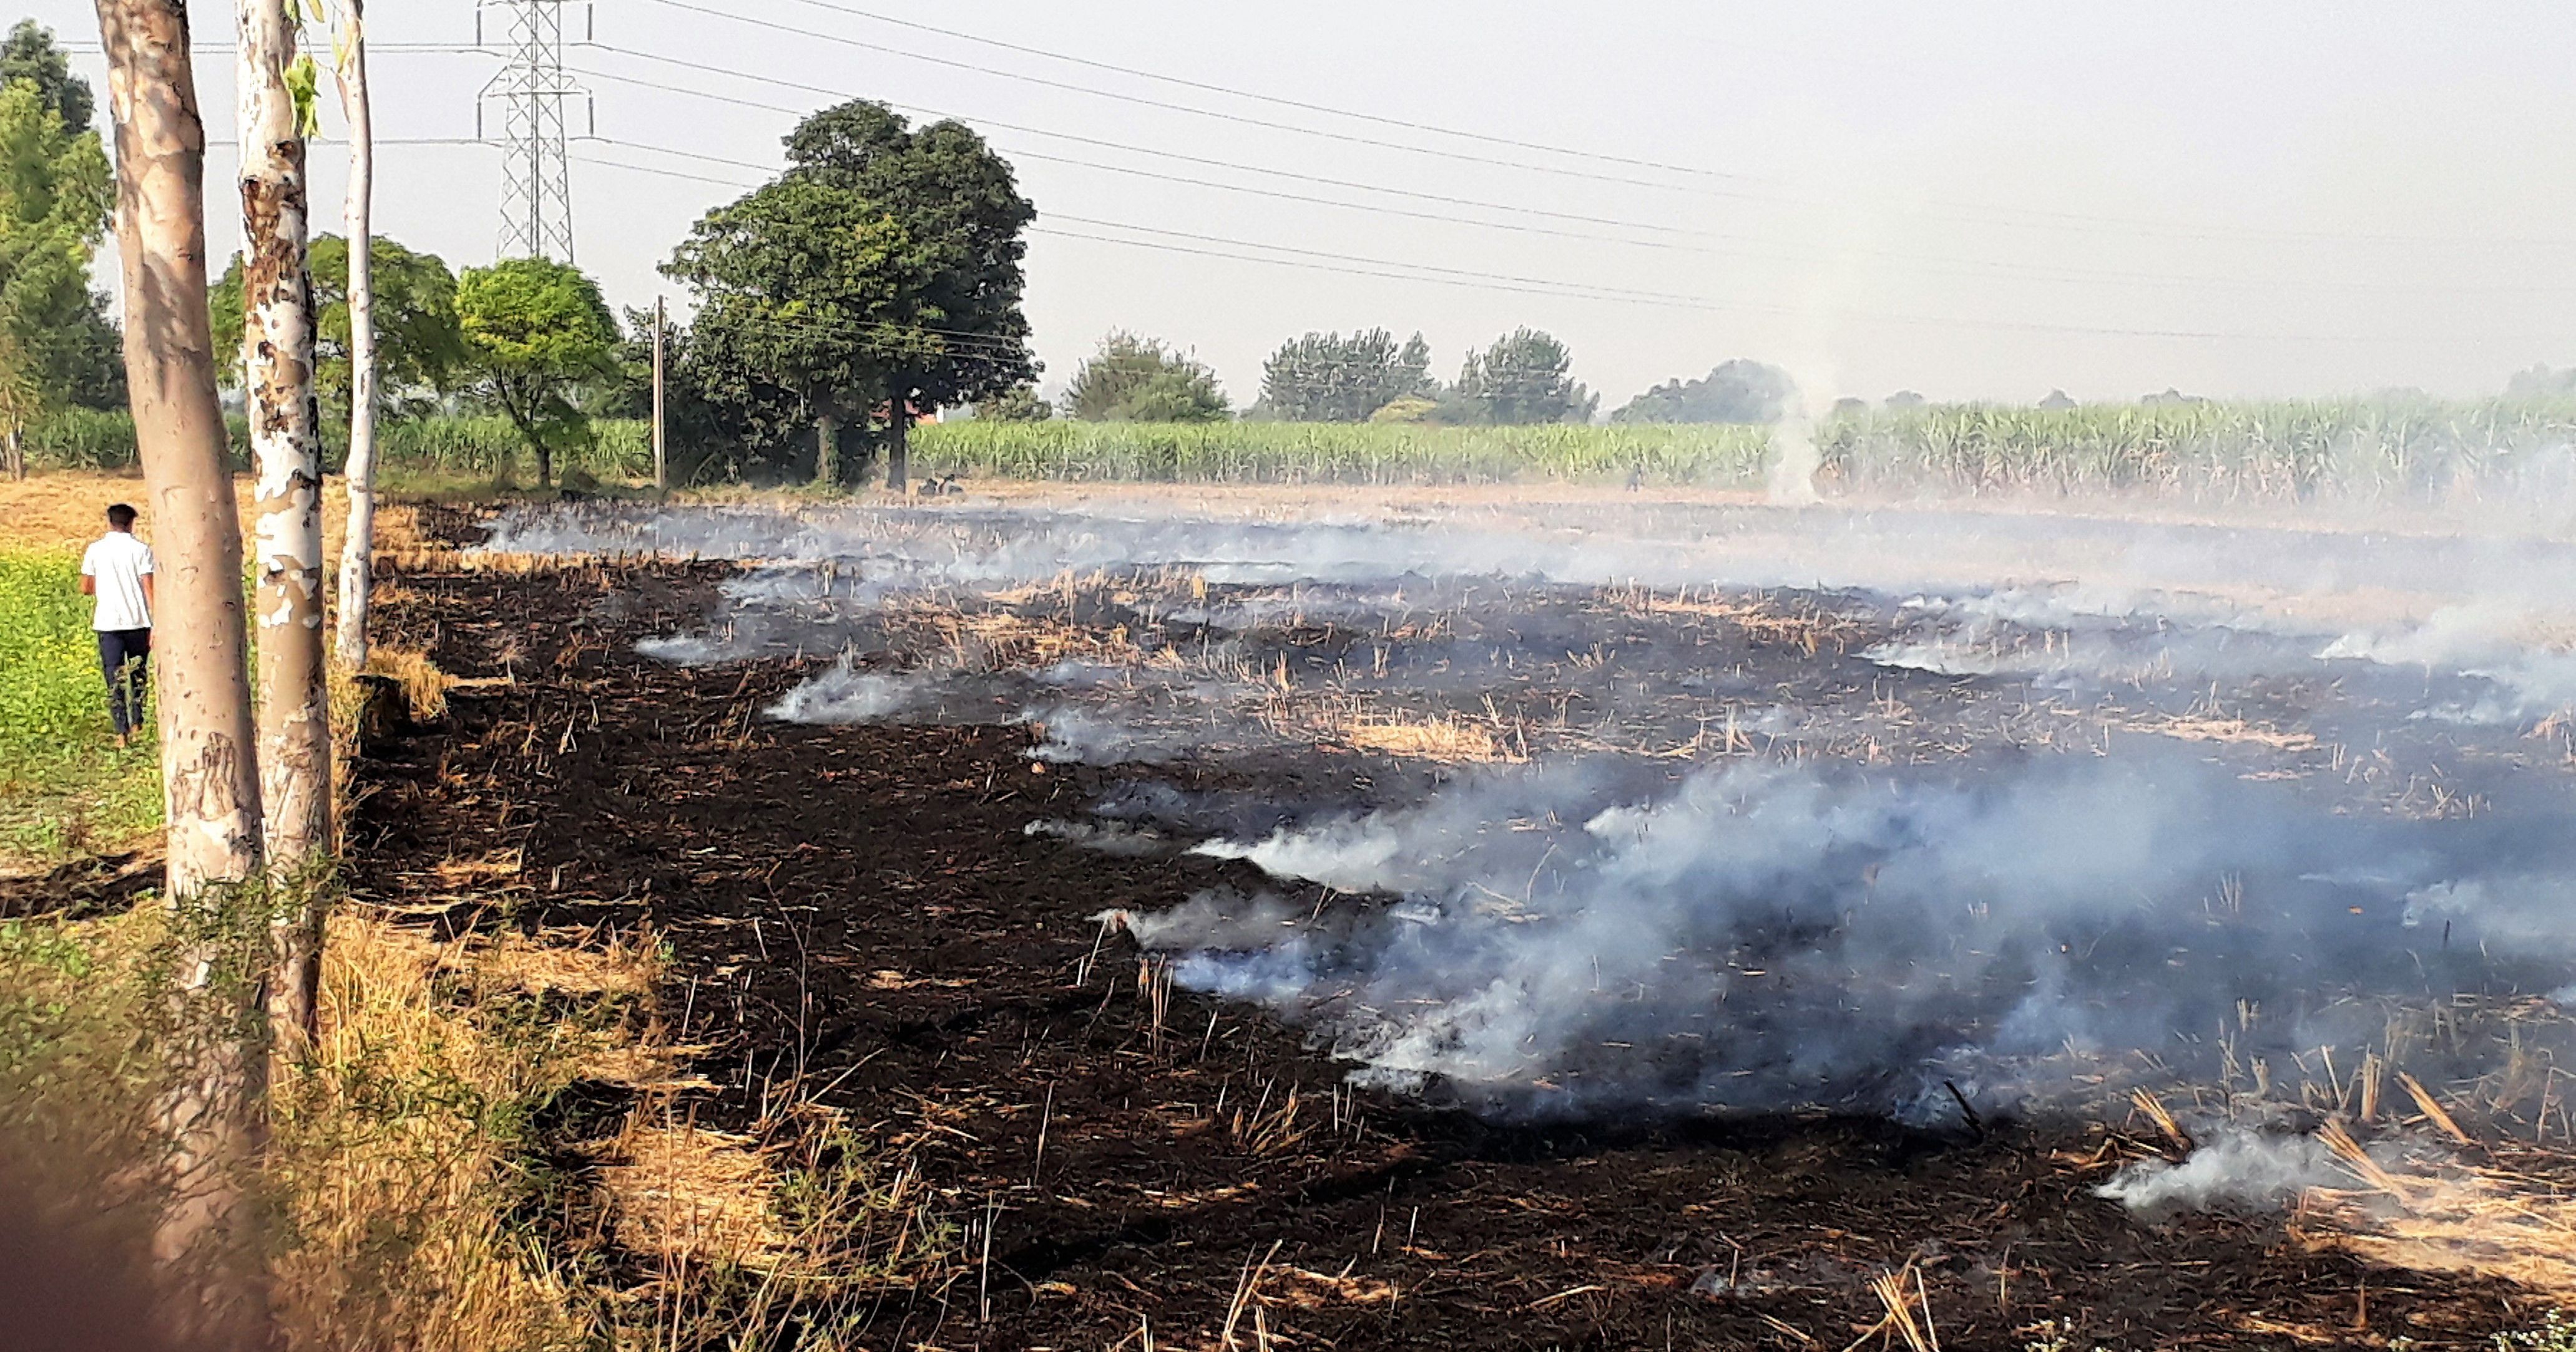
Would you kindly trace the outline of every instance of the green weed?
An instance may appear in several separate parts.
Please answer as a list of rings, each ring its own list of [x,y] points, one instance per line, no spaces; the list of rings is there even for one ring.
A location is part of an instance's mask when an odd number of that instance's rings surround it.
[[[65,550],[0,551],[0,855],[50,860],[119,847],[158,825],[160,808],[157,766],[148,736],[124,751],[113,746],[87,599],[76,592],[78,554]]]

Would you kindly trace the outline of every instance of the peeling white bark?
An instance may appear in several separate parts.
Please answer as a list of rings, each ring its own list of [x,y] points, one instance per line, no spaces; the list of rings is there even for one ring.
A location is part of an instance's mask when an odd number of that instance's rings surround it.
[[[375,421],[378,381],[373,311],[371,210],[373,170],[371,101],[367,84],[363,0],[340,0],[335,71],[349,133],[350,157],[345,219],[349,251],[348,299],[352,369],[351,422],[345,480],[349,507],[341,565],[337,651],[341,662],[362,669],[367,659],[367,628],[371,594],[376,436]]]
[[[323,663],[320,441],[314,378],[315,319],[306,258],[308,199],[304,142],[287,76],[296,56],[296,33],[287,0],[239,0],[237,8],[240,181],[244,242],[244,389],[256,478],[255,584],[258,625],[259,753],[268,868],[275,877],[297,876],[329,849],[331,765]]]

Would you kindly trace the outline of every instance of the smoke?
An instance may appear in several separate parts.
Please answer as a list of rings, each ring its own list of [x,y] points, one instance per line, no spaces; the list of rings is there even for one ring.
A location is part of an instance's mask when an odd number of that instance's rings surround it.
[[[2576,606],[2576,547],[2544,539],[2371,532],[2322,522],[2244,527],[1934,505],[1798,511],[1706,504],[1605,505],[1589,501],[1386,505],[1336,518],[1165,498],[1091,502],[1079,510],[1034,506],[643,509],[626,505],[514,510],[497,522],[487,548],[505,552],[643,552],[756,560],[768,566],[727,586],[729,613],[715,634],[758,620],[769,627],[760,642],[790,641],[798,621],[829,628],[887,597],[931,589],[1019,588],[1100,570],[1177,572],[1220,587],[1310,584],[1376,588],[1391,598],[1432,579],[1510,579],[1522,585],[1858,589],[1890,596],[1962,597],[2010,589],[2082,588],[2137,595],[2180,619],[2259,615],[2324,639],[2480,601],[2562,613]],[[723,651],[751,655],[739,635]]]
[[[789,722],[821,724],[841,724],[883,721],[935,705],[937,692],[928,680],[916,675],[895,675],[858,671],[846,657],[827,672],[801,683],[764,711],[767,716]]]
[[[2418,625],[2389,631],[2358,631],[2338,637],[2317,653],[2321,660],[2353,658],[2389,665],[2451,671],[2485,682],[2492,688],[2468,699],[2438,705],[2424,712],[2445,721],[2476,724],[2504,724],[2549,716],[2576,706],[2576,653],[2565,651],[2563,631],[2554,635],[2541,613],[2507,601],[2489,600],[2441,608]]]
[[[1373,812],[1284,799],[1234,816],[1141,780],[1093,822],[1042,820],[1029,832],[1118,853],[1189,849],[1266,882],[1125,922],[1188,985],[1276,1009],[1377,1083],[1511,1110],[1584,1111],[1640,1105],[1848,1108],[1956,1121],[1957,1099],[2050,1112],[2147,1076],[2284,1076],[2321,1048],[2393,1062],[2405,1010],[2565,990],[2576,953],[2576,841],[2562,842],[2564,783],[2502,725],[2564,706],[2576,678],[2549,625],[2576,608],[2576,548],[2544,541],[1953,510],[1468,501],[1308,516],[1166,497],[1051,507],[533,514],[507,522],[494,547],[683,549],[755,560],[700,629],[646,647],[663,660],[710,663],[843,653],[770,709],[807,722],[966,720],[1030,725],[1037,757],[1154,766],[1183,759],[1243,777],[1230,758],[1355,745],[1312,718],[1319,686],[1352,711],[1479,719],[1529,762],[1379,780]],[[2273,741],[2192,744],[2106,732],[2221,716],[2222,701]],[[2445,1033],[2445,1068],[2480,1074],[2488,1052]],[[1613,736],[1625,716],[1663,720],[1653,741]],[[1511,697],[1553,715],[1550,726],[1496,705]],[[1770,745],[1739,735],[1745,718],[1782,735]]]
[[[2422,998],[2454,980],[2546,990],[2561,984],[2576,932],[2553,872],[2497,868],[2497,841],[2340,817],[2275,784],[2247,782],[2177,753],[1990,766],[1973,778],[1750,764],[1696,770],[1657,793],[1575,765],[1465,779],[1418,805],[1204,844],[1199,852],[1250,861],[1279,881],[1386,895],[1396,903],[1245,945],[1241,932],[1199,933],[1193,911],[1138,919],[1139,941],[1180,958],[1179,979],[1227,993],[1257,988],[1282,1015],[1307,1024],[1370,1083],[1557,1112],[1639,1102],[1864,1108],[1931,1117],[1950,1110],[1944,1080],[1987,1102],[2042,1111],[2143,1055],[2181,1061],[2175,1029],[2224,1029],[2258,1007],[2266,1026],[2238,1046],[2348,1044],[2386,1034],[2378,999]],[[2433,903],[2457,916],[2460,946],[2431,952],[2414,927]],[[2474,957],[2484,939],[2511,940],[2512,962]],[[2556,847],[2518,836],[2515,853]]]
[[[1767,480],[1769,502],[1776,506],[1806,506],[1822,501],[1815,479],[1822,468],[1822,457],[1814,439],[1814,425],[1803,407],[1787,414],[1770,427],[1772,461]]]
[[[1114,821],[1098,823],[1043,818],[1030,821],[1023,829],[1023,835],[1059,839],[1110,855],[1137,856],[1161,853],[1170,848],[1169,838],[1159,832]]]
[[[2204,1140],[2179,1164],[2152,1158],[2130,1164],[2093,1192],[2143,1214],[2170,1209],[2206,1210],[2229,1205],[2257,1209],[2281,1208],[2309,1188],[2350,1182],[2350,1176],[2338,1166],[2331,1151],[2312,1135],[2263,1133],[2229,1127],[2203,1128]]]

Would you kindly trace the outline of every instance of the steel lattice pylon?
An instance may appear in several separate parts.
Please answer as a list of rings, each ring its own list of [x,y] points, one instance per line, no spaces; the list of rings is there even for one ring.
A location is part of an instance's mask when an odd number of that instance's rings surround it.
[[[570,120],[568,105],[579,100],[586,119],[592,116],[589,91],[567,76],[563,62],[565,10],[580,2],[588,22],[587,0],[483,0],[476,11],[479,46],[484,10],[498,10],[506,17],[509,59],[478,94],[477,135],[486,140],[484,106],[498,99],[501,104],[501,145],[505,151],[501,187],[498,257],[544,257],[570,264],[575,252],[567,150]]]

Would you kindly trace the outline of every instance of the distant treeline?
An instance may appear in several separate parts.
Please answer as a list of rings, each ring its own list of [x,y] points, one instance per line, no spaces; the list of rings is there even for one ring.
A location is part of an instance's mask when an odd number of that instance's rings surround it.
[[[2369,400],[2101,405],[2052,410],[1990,405],[1943,405],[1845,412],[1812,429],[1824,488],[1991,493],[2137,492],[2199,498],[2287,499],[2321,493],[2421,497],[2459,485],[2576,480],[2576,395],[2458,402]],[[1531,479],[1740,487],[1761,484],[1776,453],[1772,428],[1741,423],[1482,426],[1265,422],[1151,423],[1053,421],[968,420],[919,427],[912,442],[918,473],[1066,481],[1442,483]],[[525,443],[502,417],[426,417],[383,429],[388,471],[448,479],[529,482]],[[38,465],[120,468],[133,464],[132,426],[125,415],[74,410],[52,415],[30,429],[29,447]],[[568,451],[562,468],[609,483],[650,477],[649,426],[639,419],[597,419],[588,446]]]

